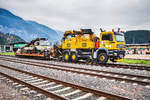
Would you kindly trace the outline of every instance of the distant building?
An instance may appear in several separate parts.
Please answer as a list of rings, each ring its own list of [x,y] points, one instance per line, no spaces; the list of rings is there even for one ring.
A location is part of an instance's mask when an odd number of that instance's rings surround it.
[[[13,51],[15,52],[20,48],[24,47],[27,43],[28,42],[18,42],[14,43],[11,43],[12,46],[13,44]]]
[[[150,54],[150,44],[126,44],[126,53],[129,54],[144,54],[142,55],[146,54]]]
[[[0,52],[13,52],[13,45],[7,44],[9,45],[0,45]]]
[[[0,52],[3,52],[5,47],[3,46],[5,45],[0,45]]]
[[[12,43],[5,45],[0,45],[0,52],[14,52],[18,50],[18,48],[24,47],[27,43],[28,42],[15,42],[17,43]]]

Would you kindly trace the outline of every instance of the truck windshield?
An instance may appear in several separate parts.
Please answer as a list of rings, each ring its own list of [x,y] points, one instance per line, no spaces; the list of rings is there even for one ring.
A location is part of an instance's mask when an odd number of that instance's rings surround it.
[[[125,35],[115,35],[115,40],[119,42],[124,42],[125,41],[124,36]]]
[[[48,41],[40,40],[40,45],[43,46],[49,46],[50,44]]]

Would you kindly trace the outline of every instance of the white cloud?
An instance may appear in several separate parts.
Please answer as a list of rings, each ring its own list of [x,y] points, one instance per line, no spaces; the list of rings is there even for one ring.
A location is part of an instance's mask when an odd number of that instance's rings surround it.
[[[113,28],[116,28],[120,27],[125,30],[144,29],[150,29],[150,9],[150,5],[149,7],[150,1],[148,0],[98,0],[1,0],[0,3],[0,7],[7,9],[17,15],[25,19],[26,20],[33,20],[58,30],[64,30],[86,28],[92,28],[95,32],[99,32],[99,28],[102,27],[109,30]]]

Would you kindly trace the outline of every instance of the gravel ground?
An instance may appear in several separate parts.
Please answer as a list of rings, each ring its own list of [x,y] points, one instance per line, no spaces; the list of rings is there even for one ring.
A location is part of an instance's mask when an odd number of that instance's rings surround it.
[[[71,73],[58,70],[54,70],[46,68],[41,68],[29,65],[22,64],[18,63],[9,62],[0,60],[0,63],[4,65],[10,66],[14,68],[18,68],[19,69],[28,71],[34,73],[50,77],[56,79],[72,83],[82,86],[88,87],[94,89],[106,92],[123,96],[126,96],[132,99],[149,100],[150,100],[150,88],[146,88],[145,86],[139,85],[134,85],[130,83],[127,83],[113,80],[109,80],[107,79],[88,76],[83,76],[85,75],[79,74]],[[0,68],[1,70],[2,72],[2,68]],[[89,67],[88,65],[87,67]],[[124,70],[123,68],[122,70]]]
[[[24,96],[16,90],[10,87],[4,83],[0,80],[0,100],[32,100]]]

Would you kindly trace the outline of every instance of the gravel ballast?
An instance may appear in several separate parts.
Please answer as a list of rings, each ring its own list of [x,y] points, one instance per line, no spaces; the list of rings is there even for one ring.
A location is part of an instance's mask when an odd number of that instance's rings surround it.
[[[51,69],[38,67],[34,66],[11,62],[0,60],[0,62],[1,64],[9,66],[14,68],[18,68],[18,69],[27,71],[38,74],[42,75],[56,79],[72,83],[78,85],[87,87],[98,90],[106,92],[123,96],[126,96],[132,99],[136,99],[149,100],[150,98],[150,88],[146,88],[145,86],[139,85],[135,85],[130,83],[126,83],[114,80],[109,80],[107,79],[88,76],[85,76],[81,74],[71,73],[66,72],[58,70]]]
[[[29,98],[24,96],[16,90],[7,85],[3,82],[0,80],[0,100],[32,100],[30,99]]]

